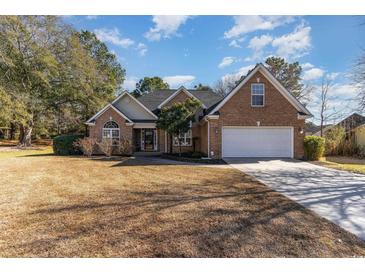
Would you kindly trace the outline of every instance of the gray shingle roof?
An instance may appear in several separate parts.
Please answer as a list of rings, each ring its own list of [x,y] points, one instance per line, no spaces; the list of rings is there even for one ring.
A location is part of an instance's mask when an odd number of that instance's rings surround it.
[[[160,104],[175,92],[176,92],[177,89],[164,89],[162,90],[156,90],[154,91],[137,98],[137,99],[149,109],[152,111],[156,110],[159,104]],[[219,101],[223,99],[224,98],[211,90],[196,90],[188,89],[188,91],[201,101],[207,108],[215,104]]]
[[[174,93],[177,90],[165,89],[163,90],[156,90],[152,92],[145,94],[137,98],[140,102],[146,106],[149,110],[153,111],[157,109],[158,105]]]

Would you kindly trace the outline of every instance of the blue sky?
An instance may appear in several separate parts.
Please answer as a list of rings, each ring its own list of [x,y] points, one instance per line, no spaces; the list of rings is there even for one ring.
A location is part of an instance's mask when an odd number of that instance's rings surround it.
[[[185,86],[191,87],[198,83],[213,85],[220,79],[234,78],[246,73],[256,63],[263,62],[267,56],[276,55],[284,57],[289,61],[298,61],[302,64],[304,71],[302,76],[305,82],[316,87],[316,91],[312,95],[307,107],[318,117],[318,100],[319,86],[324,75],[332,80],[332,84],[330,108],[343,113],[355,111],[356,105],[354,100],[357,91],[348,76],[356,59],[365,47],[365,26],[361,25],[365,20],[356,16],[192,16],[179,16],[73,16],[64,18],[78,29],[87,29],[96,33],[118,57],[127,74],[124,88],[133,90],[136,81],[145,76],[160,76],[173,87]]]

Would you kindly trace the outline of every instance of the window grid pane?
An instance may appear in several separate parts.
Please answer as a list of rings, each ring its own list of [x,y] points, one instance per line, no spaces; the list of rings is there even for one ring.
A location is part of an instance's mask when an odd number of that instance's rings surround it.
[[[173,145],[175,146],[179,146],[179,138],[181,142],[181,146],[191,146],[192,142],[192,137],[191,139],[192,133],[191,128],[189,131],[183,134],[182,133],[177,137],[178,136],[174,136],[173,141]]]
[[[262,106],[263,104],[263,95],[253,95],[252,98],[252,105],[255,106]]]
[[[252,84],[251,87],[251,96],[252,106],[263,106],[264,104],[264,84]]]
[[[108,129],[104,128],[102,132],[102,137],[106,139],[111,139],[109,138],[115,139],[119,139],[119,129]]]

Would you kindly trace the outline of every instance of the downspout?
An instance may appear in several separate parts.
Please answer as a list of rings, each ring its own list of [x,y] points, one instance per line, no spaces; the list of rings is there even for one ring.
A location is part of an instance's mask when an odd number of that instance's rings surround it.
[[[207,136],[208,140],[207,145],[208,145],[208,149],[207,154],[208,158],[210,158],[210,126],[209,119],[207,119],[207,121],[208,125],[207,123],[208,132]]]

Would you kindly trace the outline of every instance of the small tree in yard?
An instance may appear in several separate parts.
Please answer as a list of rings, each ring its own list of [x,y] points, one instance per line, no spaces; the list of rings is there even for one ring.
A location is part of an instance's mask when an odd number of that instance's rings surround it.
[[[174,105],[162,109],[159,117],[156,124],[158,128],[165,130],[170,136],[170,153],[172,153],[172,141],[174,136],[176,136],[179,144],[179,151],[181,156],[181,140],[180,136],[185,133],[190,129],[190,123],[194,121],[195,115],[201,106],[201,103],[197,100],[193,98],[189,98],[183,102],[174,104]]]
[[[101,142],[97,142],[97,144],[99,148],[104,155],[108,157],[111,157],[113,150],[114,141],[111,139],[103,139]]]
[[[119,143],[118,149],[120,154],[123,155],[129,155],[131,152],[131,142],[128,140],[124,138],[121,138],[121,139]]]
[[[341,144],[345,139],[345,131],[344,127],[340,126],[334,126],[325,132],[325,140],[326,138],[325,149],[326,155],[338,155]]]
[[[85,156],[89,157],[93,154],[95,146],[97,142],[95,138],[85,137],[87,138],[80,139],[75,142],[74,141],[74,146],[78,148],[82,151]]]

